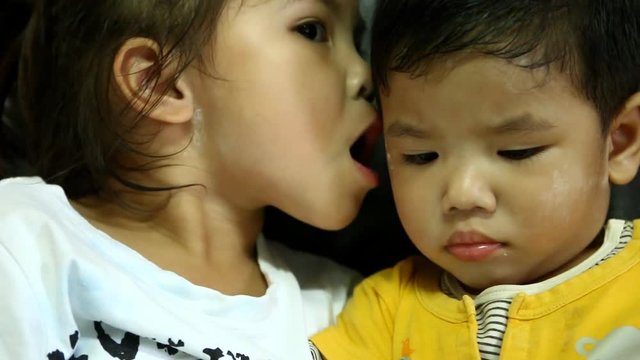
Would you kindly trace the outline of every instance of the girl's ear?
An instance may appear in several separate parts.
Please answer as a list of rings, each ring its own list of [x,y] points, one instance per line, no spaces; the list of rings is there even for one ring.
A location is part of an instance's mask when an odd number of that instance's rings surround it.
[[[637,174],[640,163],[640,93],[636,93],[627,100],[623,109],[612,122],[608,134],[609,144],[609,178],[612,183],[620,185],[631,182]]]
[[[147,38],[131,38],[121,46],[114,59],[113,68],[116,86],[127,103],[138,113],[145,113],[148,118],[167,123],[182,123],[191,120],[194,110],[193,98],[191,90],[184,78],[180,76],[174,80],[175,68],[171,63],[167,64],[161,63],[161,50],[157,43]]]

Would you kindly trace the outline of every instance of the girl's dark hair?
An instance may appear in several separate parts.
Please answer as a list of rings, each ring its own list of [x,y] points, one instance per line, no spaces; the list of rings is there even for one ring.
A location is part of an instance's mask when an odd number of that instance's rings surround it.
[[[28,158],[36,173],[50,183],[61,185],[71,199],[103,192],[108,177],[118,178],[126,185],[144,190],[145,186],[129,183],[118,174],[124,166],[117,163],[114,154],[137,153],[136,148],[126,138],[116,123],[125,111],[133,111],[130,107],[123,110],[112,108],[112,68],[115,55],[125,41],[133,37],[145,37],[157,42],[162,52],[152,70],[153,78],[148,83],[154,87],[161,72],[170,63],[175,70],[173,80],[191,63],[199,58],[212,35],[225,0],[35,0],[31,18],[23,34],[19,64],[17,97],[20,103],[21,116],[26,123]]]
[[[19,167],[23,170],[26,159],[26,154],[24,132],[24,123],[19,121],[20,116],[15,97],[15,82],[20,52],[21,34],[30,18],[31,10],[31,3],[26,0],[8,0],[0,6],[0,24],[3,24],[0,34],[0,78],[0,178],[18,173]]]
[[[374,22],[372,36],[372,64],[374,81],[384,91],[388,91],[388,72],[401,72],[419,76],[424,75],[435,62],[452,54],[463,52],[476,52],[511,60],[516,64],[530,68],[553,67],[568,75],[578,91],[595,106],[601,117],[602,129],[606,130],[610,122],[621,109],[628,97],[639,90],[640,78],[640,0],[380,0]],[[523,58],[529,62],[522,64]]]

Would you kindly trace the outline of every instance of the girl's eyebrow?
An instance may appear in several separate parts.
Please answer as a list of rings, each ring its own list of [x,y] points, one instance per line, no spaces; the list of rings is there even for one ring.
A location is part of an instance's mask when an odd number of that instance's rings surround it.
[[[355,27],[354,32],[356,39],[361,39],[364,35],[367,29],[367,25],[364,19],[358,10],[357,15],[355,21],[356,26]]]
[[[341,6],[340,5],[337,0],[317,0],[324,4],[333,11],[338,11]]]
[[[340,9],[341,5],[338,0],[290,0],[285,3],[290,4],[297,3],[306,1],[307,2],[319,2],[323,4],[329,8],[333,11],[337,11]]]
[[[342,9],[343,3],[339,0],[288,0],[286,3],[287,5],[306,1],[307,2],[317,2],[321,3],[329,9],[333,13],[339,13]],[[366,23],[359,10],[359,8],[357,8],[355,19],[355,24],[356,24],[354,32],[355,32],[356,38],[360,37],[366,30]]]

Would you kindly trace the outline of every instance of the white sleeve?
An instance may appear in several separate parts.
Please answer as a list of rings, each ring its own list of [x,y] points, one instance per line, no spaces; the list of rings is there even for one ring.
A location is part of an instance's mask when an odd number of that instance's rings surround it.
[[[328,258],[304,252],[291,249],[282,244],[271,241],[267,241],[270,251],[275,254],[286,263],[289,269],[295,277],[300,288],[305,314],[305,326],[309,336],[333,324],[349,298],[355,285],[361,281],[362,276],[355,271],[339,264]]]
[[[57,261],[51,254],[44,254],[38,251],[38,244],[52,240],[42,236],[42,232],[32,230],[39,227],[25,220],[20,220],[15,216],[5,217],[0,220],[0,284],[2,292],[0,296],[0,359],[69,359],[72,355],[73,331],[63,329],[76,328],[71,315],[68,299],[64,295],[63,286],[52,270]]]
[[[0,245],[0,275],[2,290],[2,296],[0,296],[0,359],[44,359],[48,351],[47,331],[40,321],[40,307],[36,296],[29,283],[22,269],[16,262],[12,255],[1,242]]]

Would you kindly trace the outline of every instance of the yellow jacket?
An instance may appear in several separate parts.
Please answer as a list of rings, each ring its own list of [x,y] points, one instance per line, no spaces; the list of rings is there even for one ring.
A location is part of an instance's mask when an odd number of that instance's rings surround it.
[[[460,300],[450,298],[440,290],[439,281],[443,271],[421,257],[412,257],[401,262],[391,269],[384,270],[364,280],[356,289],[353,297],[339,317],[336,325],[311,338],[328,360],[375,360],[480,359],[476,338],[477,327],[474,301],[466,295]],[[623,251],[598,266],[593,267],[579,275],[546,291],[532,295],[521,293],[515,296],[509,309],[507,330],[502,341],[501,359],[640,359],[640,240],[640,220],[635,220],[632,239]]]

